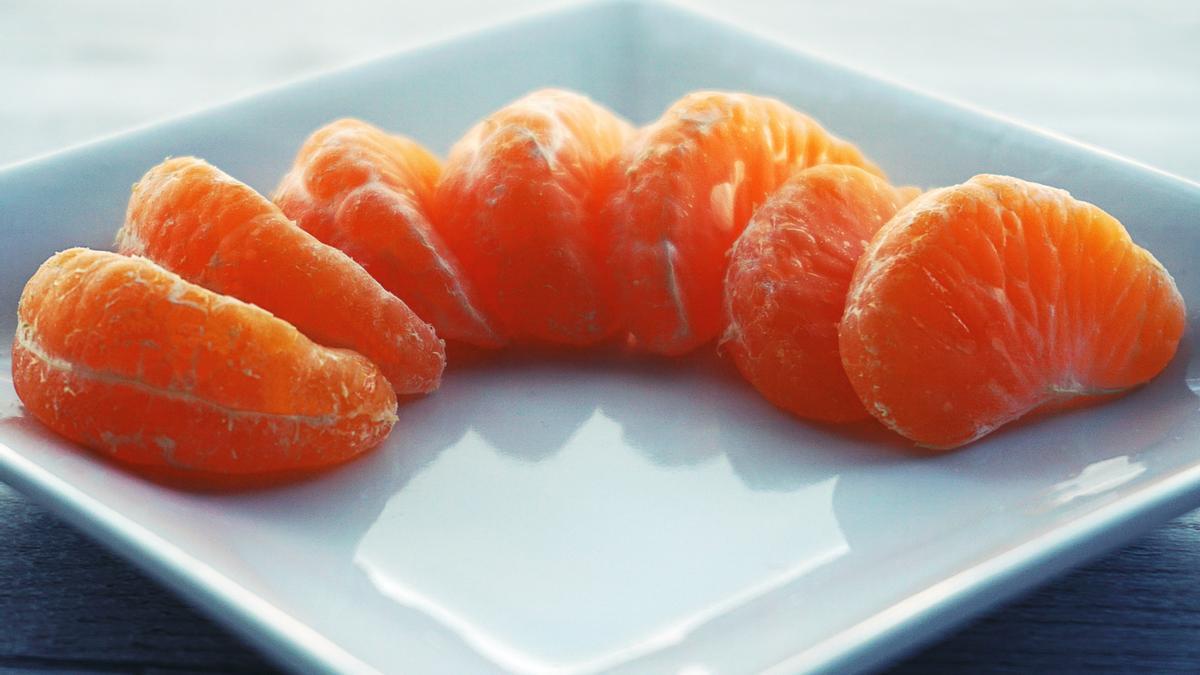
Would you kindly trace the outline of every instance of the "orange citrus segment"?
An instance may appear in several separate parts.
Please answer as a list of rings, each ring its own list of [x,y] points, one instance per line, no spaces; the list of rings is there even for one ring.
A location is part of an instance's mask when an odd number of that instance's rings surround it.
[[[1119,222],[1095,206],[1073,199],[1067,192],[1009,177],[980,175],[963,184],[926,193],[906,207],[882,228],[858,263],[840,330],[840,347],[846,374],[868,410],[889,427],[925,446],[945,448],[966,444],[1035,409],[1061,405],[1075,398],[1111,394],[1142,384],[1162,370],[1174,355],[1185,324],[1184,302],[1170,275],[1150,253],[1136,245]]]
[[[125,224],[116,237],[119,252],[146,256],[192,282],[257,305],[291,323],[315,341],[328,346],[350,348],[370,358],[381,368],[399,394],[422,393],[437,389],[444,364],[444,349],[434,330],[344,253],[323,243],[294,224],[269,200],[202,160],[187,157],[168,160],[150,170],[133,189]]]
[[[822,165],[799,172],[773,194],[756,212],[731,251],[725,282],[725,297],[728,325],[721,344],[747,379],[772,403],[802,417],[825,421],[842,422],[870,417],[844,375],[838,348],[838,328],[856,261],[877,230],[912,196],[912,189],[896,189],[880,178],[857,167],[845,165]]]
[[[442,169],[437,159],[412,139],[390,135],[360,120],[342,119],[314,131],[301,148],[291,171],[283,179],[273,198],[285,215],[318,239],[345,252],[365,268],[382,286],[405,302],[419,316],[432,324],[442,338],[483,347],[498,347],[504,343],[480,309],[478,299],[456,258],[451,254],[430,219],[435,186]]]
[[[18,310],[19,325],[13,344],[13,384],[26,409],[53,430],[121,462],[145,468],[167,468],[184,472],[249,475],[313,469],[342,462],[380,443],[395,422],[396,395],[376,366],[356,353],[322,347],[260,308],[194,285],[146,260],[84,249],[70,249],[49,258],[26,284]]]
[[[642,349],[667,355],[682,354],[716,337],[722,325],[721,299],[727,252],[757,207],[790,176],[804,168],[824,163],[851,164],[882,175],[854,146],[829,134],[813,120],[774,99],[718,92],[696,92],[674,103],[655,124],[641,131],[610,170],[613,183],[604,218],[613,227],[613,248],[610,261],[617,275],[623,314],[633,337]]]
[[[604,108],[575,93],[541,89],[497,111],[470,130],[451,150],[438,190],[436,222],[483,301],[485,310],[509,337],[519,341],[580,345],[594,344],[612,335],[617,323],[613,306],[611,272],[602,257],[607,245],[606,229],[596,216],[602,168],[617,154],[631,131],[629,125]]]

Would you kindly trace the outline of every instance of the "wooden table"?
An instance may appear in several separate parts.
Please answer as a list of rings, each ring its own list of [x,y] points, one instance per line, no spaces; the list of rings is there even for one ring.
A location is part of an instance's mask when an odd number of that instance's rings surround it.
[[[794,43],[1058,130],[1195,179],[1200,173],[1200,5],[1188,0],[1137,5],[1109,0],[1078,6],[1035,0],[980,5],[911,0],[897,3],[845,5],[743,3],[737,19]],[[443,0],[418,12],[407,6],[351,2],[282,5],[263,1],[214,0],[201,4],[109,2],[100,7],[80,0],[0,5],[0,129],[0,165],[159,116],[187,109],[298,74],[544,4],[529,0],[500,7],[477,0]],[[0,483],[0,675],[16,672],[131,673],[263,672],[272,670],[258,655],[147,578]],[[1200,672],[1200,511],[1163,526],[1130,546],[1058,579],[894,667],[902,673],[1129,671]]]

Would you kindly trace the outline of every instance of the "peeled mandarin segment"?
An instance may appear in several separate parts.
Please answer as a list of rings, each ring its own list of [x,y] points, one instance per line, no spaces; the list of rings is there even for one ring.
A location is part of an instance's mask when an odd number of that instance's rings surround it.
[[[611,272],[603,256],[607,246],[606,227],[597,214],[603,167],[617,154],[631,131],[629,125],[607,110],[581,96],[558,90],[539,90],[503,108],[472,128],[451,150],[438,190],[436,222],[482,299],[486,311],[506,335],[517,341],[580,345],[595,344],[610,336],[618,326],[613,301]]]
[[[286,216],[323,242],[341,250],[361,264],[382,286],[405,302],[418,316],[431,323],[442,338],[482,347],[500,347],[504,342],[480,309],[478,299],[455,256],[448,249],[430,219],[435,186],[442,169],[437,159],[417,143],[402,136],[392,136],[360,120],[342,119],[313,132],[301,148],[291,171],[283,179],[273,199]]]
[[[312,339],[327,346],[354,349],[376,362],[400,394],[423,393],[437,389],[444,365],[444,348],[432,327],[420,319],[405,303],[387,291],[350,257],[295,226],[271,201],[202,160],[188,157],[170,159],[150,170],[133,189],[124,226],[115,239],[120,253],[144,255],[198,285],[256,304],[289,322]]]
[[[1144,383],[1161,371],[1174,355],[1185,325],[1185,304],[1171,276],[1150,253],[1136,245],[1119,222],[1095,206],[1073,199],[1067,192],[1009,177],[980,175],[963,184],[926,193],[907,206],[882,228],[858,263],[840,330],[840,347],[846,374],[868,410],[889,427],[924,446],[950,448],[968,443],[1033,410],[1064,405],[1074,399],[1115,393]]]
[[[644,350],[671,355],[682,354],[716,337],[722,326],[721,299],[727,252],[755,210],[779,186],[798,170],[825,163],[856,165],[878,175],[883,174],[852,145],[832,136],[813,120],[776,100],[741,94],[698,92],[682,98],[627,146],[611,174],[615,182],[604,216],[613,229],[613,248],[610,261],[617,274],[622,310],[637,344]]]
[[[870,417],[844,374],[838,347],[838,327],[856,262],[875,233],[914,194],[911,188],[894,188],[881,178],[851,165],[823,165],[802,171],[782,186],[758,209],[732,249],[724,286],[728,325],[721,344],[743,374],[770,402],[799,416],[823,421],[844,422]]]
[[[310,470],[343,462],[379,444],[395,422],[396,395],[377,367],[357,353],[318,346],[282,320],[257,307],[194,285],[144,259],[76,248],[52,256],[29,280],[20,299],[12,365],[14,388],[29,412],[56,432],[125,464],[205,474],[253,475]]]

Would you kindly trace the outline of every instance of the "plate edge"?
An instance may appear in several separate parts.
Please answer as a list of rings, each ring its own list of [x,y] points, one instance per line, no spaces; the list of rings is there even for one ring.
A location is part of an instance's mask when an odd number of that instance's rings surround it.
[[[1068,522],[1049,527],[1036,536],[1005,549],[884,608],[865,619],[763,670],[763,675],[823,672],[858,672],[886,665],[932,642],[979,615],[1077,565],[1120,547],[1166,521],[1200,506],[1200,462],[1169,475]],[[922,628],[922,620],[934,624]]]

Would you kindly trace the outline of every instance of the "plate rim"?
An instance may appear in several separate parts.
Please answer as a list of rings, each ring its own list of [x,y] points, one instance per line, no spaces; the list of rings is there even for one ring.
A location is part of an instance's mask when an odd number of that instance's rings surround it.
[[[1075,566],[1129,542],[1171,518],[1200,507],[1200,459],[1185,469],[1167,474],[1133,492],[995,553],[909,596],[765,669],[764,675],[792,673],[861,671],[884,665],[926,645],[965,622]],[[922,629],[922,621],[932,622]]]
[[[302,665],[308,671],[314,666],[327,673],[379,673],[320,633],[135,521],[75,487],[71,483],[23,456],[7,443],[0,441],[0,479],[165,585],[178,592],[211,619],[226,626],[270,656],[277,665],[297,672]]]

